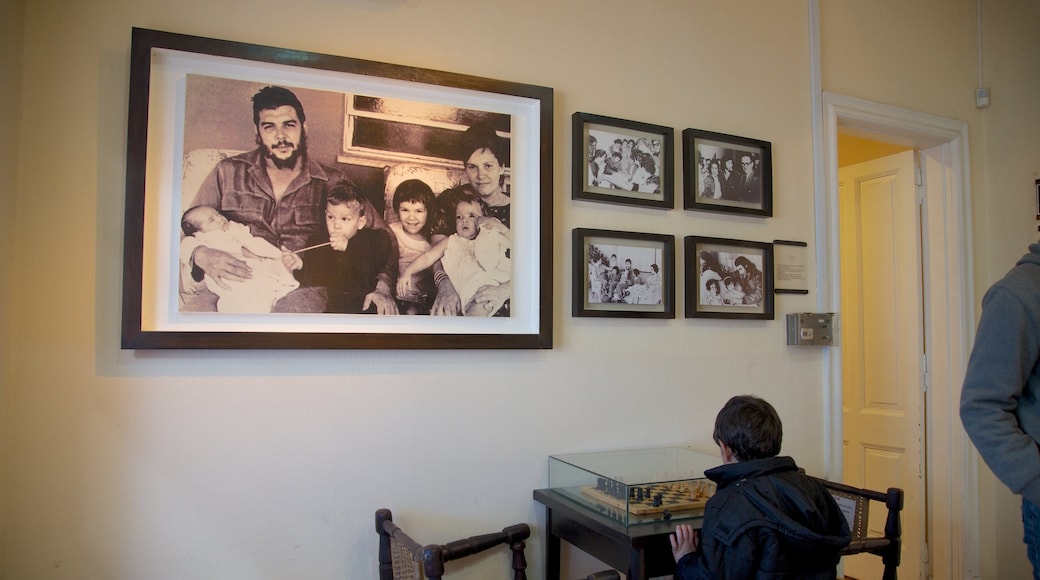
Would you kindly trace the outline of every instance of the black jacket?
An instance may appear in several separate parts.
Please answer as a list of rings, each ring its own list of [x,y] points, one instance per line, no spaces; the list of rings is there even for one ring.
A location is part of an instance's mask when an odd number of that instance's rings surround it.
[[[676,576],[678,580],[709,579],[753,579],[762,580],[793,579],[835,579],[840,550],[850,542],[849,524],[824,486],[803,475],[791,457],[773,457],[725,465],[708,470],[704,474],[718,485],[717,492],[706,504],[700,551],[685,555],[678,563]]]

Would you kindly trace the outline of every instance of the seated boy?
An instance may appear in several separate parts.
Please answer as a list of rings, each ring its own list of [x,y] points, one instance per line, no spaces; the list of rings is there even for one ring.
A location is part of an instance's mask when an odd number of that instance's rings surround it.
[[[717,492],[708,500],[699,537],[689,525],[679,525],[670,539],[677,566],[675,579],[834,579],[841,549],[850,542],[850,532],[846,520],[826,488],[800,471],[791,457],[779,457],[782,435],[782,424],[775,410],[767,401],[751,396],[737,396],[729,400],[717,415],[713,436],[720,449],[723,465],[706,471],[705,475],[717,484]]]
[[[379,277],[392,255],[392,242],[386,230],[365,228],[368,222],[364,198],[354,185],[348,182],[339,182],[327,192],[325,216],[328,236],[311,242],[326,242],[302,255],[303,264],[298,276],[302,286],[320,288],[326,293],[327,302],[324,311],[331,313],[376,313],[377,289],[390,296],[390,287],[379,288],[386,283]]]

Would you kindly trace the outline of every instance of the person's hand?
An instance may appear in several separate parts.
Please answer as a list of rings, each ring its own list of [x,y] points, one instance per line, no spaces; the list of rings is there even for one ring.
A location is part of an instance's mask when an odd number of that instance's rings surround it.
[[[334,250],[341,251],[345,251],[349,243],[349,239],[341,234],[335,234],[330,236],[330,242],[331,246]]]
[[[375,291],[366,295],[361,311],[366,311],[374,304],[376,307],[376,313],[380,315],[398,315],[398,310],[397,305],[389,289],[382,281],[377,283]]]
[[[252,278],[252,270],[245,262],[224,251],[203,246],[199,246],[194,252],[192,256],[193,263],[209,276],[212,281],[222,288],[231,289],[225,281],[239,282]]]
[[[299,255],[294,253],[283,245],[280,249],[282,253],[282,261],[287,270],[291,272],[297,270],[302,269],[303,265],[303,260]]]
[[[487,316],[491,316],[499,310],[510,297],[511,291],[511,282],[504,282],[503,284],[483,286],[476,291],[471,301],[472,304],[482,304]]]
[[[698,551],[700,542],[699,534],[688,524],[680,524],[676,528],[674,533],[669,536],[674,560],[678,563],[681,558],[690,553]]]
[[[443,316],[459,316],[462,306],[456,288],[446,276],[438,285],[438,291],[431,312],[432,315]]]
[[[399,278],[397,284],[397,296],[403,296],[407,295],[415,289],[412,280],[412,276],[407,274],[402,274]]]

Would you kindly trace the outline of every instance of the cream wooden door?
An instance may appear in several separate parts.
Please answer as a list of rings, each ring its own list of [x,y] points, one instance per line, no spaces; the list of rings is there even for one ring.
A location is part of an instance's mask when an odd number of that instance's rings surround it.
[[[841,348],[844,409],[844,481],[851,485],[884,491],[889,487],[902,487],[905,492],[902,559],[899,578],[918,579],[923,568],[925,488],[924,457],[924,384],[922,371],[924,356],[919,208],[913,150],[839,169],[841,264]],[[867,554],[845,558],[845,576],[864,580],[881,578],[881,559]],[[881,504],[873,504],[869,522],[871,534],[882,535],[886,514]]]

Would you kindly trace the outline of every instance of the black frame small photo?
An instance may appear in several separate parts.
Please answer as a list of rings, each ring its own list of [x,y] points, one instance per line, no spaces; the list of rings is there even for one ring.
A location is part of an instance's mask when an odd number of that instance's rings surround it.
[[[572,115],[572,199],[669,209],[674,208],[674,130],[669,127],[579,112]]]
[[[671,235],[577,228],[572,231],[573,264],[572,317],[658,318],[675,319],[675,236]],[[610,275],[616,269],[616,275]]]
[[[685,284],[686,318],[758,319],[774,320],[774,280],[773,247],[771,243],[709,237],[687,236],[684,240],[685,262]]]
[[[684,209],[740,214],[767,217],[772,216],[773,196],[771,143],[761,140],[695,129],[685,129],[683,134]]]

